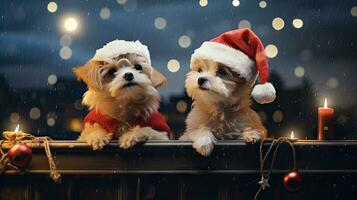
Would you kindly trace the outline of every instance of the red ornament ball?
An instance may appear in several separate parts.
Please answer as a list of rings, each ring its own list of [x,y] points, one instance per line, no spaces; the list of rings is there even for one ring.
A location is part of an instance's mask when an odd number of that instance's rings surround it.
[[[296,171],[292,171],[284,175],[283,180],[284,185],[287,191],[291,192],[295,192],[301,189],[302,185],[302,177],[300,173]]]
[[[15,144],[7,153],[7,155],[11,163],[17,167],[22,168],[28,166],[32,158],[32,151],[30,147],[29,147],[25,144]]]

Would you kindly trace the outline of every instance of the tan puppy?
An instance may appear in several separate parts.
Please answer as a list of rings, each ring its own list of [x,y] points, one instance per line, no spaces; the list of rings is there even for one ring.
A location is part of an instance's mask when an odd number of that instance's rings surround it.
[[[267,132],[261,122],[257,113],[250,108],[251,102],[250,95],[251,91],[251,87],[245,79],[239,77],[237,73],[232,71],[224,65],[207,59],[196,59],[192,65],[192,71],[187,74],[187,78],[185,84],[188,95],[194,100],[193,107],[186,120],[187,126],[186,133],[179,139],[193,141],[193,147],[201,154],[207,157],[211,153],[216,139],[242,139],[249,143],[254,142],[266,136]]]
[[[205,156],[210,155],[217,139],[242,139],[248,143],[252,143],[267,136],[267,132],[261,122],[257,113],[250,108],[252,96],[256,102],[263,104],[272,102],[276,96],[274,87],[268,80],[269,68],[267,58],[264,51],[264,47],[259,38],[249,29],[236,29],[222,34],[204,43],[192,53],[190,66],[191,70],[187,75],[185,84],[187,93],[193,100],[193,107],[186,120],[186,131],[180,140],[191,140],[196,151]],[[260,77],[260,84],[254,85],[259,75]]]
[[[88,91],[84,94],[83,103],[91,110],[84,120],[84,127],[78,140],[86,142],[92,145],[93,149],[100,149],[112,139],[119,138],[119,145],[123,148],[129,148],[137,143],[152,139],[159,140],[167,140],[168,136],[169,128],[163,116],[158,112],[160,97],[156,88],[167,81],[165,77],[153,68],[150,64],[150,60],[146,57],[135,53],[115,54],[110,53],[113,57],[104,56],[92,59],[84,65],[73,70],[77,77],[85,82],[88,87]],[[127,45],[132,43],[122,43]]]

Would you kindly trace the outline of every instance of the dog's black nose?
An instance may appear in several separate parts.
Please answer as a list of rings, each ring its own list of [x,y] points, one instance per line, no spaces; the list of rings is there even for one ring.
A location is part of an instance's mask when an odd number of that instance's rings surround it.
[[[124,74],[124,79],[127,81],[132,81],[134,78],[133,74],[129,72]]]
[[[200,77],[199,79],[198,77],[198,82],[199,86],[202,86],[207,80],[207,78]]]

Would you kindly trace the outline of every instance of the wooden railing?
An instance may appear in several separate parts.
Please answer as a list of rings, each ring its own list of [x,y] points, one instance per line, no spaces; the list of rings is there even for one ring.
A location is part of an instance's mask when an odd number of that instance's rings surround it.
[[[259,144],[248,145],[241,141],[219,141],[210,157],[202,157],[193,150],[191,142],[177,141],[150,141],[128,150],[120,149],[115,141],[111,143],[100,151],[93,151],[88,144],[75,141],[51,141],[50,146],[55,159],[58,171],[63,177],[62,184],[54,183],[49,177],[49,169],[47,159],[42,145],[31,145],[33,156],[31,163],[27,170],[23,172],[12,170],[5,171],[0,177],[0,199],[218,199],[227,199],[244,198],[251,199],[258,188],[259,174]],[[290,148],[284,144],[278,152],[271,182],[272,187],[262,195],[269,199],[282,199],[298,197],[307,199],[311,197],[319,199],[324,198],[330,199],[338,195],[344,197],[357,193],[357,141],[299,141],[294,144],[296,150],[298,170],[303,174],[305,187],[299,192],[292,194],[285,191],[281,183],[281,174],[292,169],[293,162]],[[343,188],[326,186],[328,182],[335,182]],[[9,144],[3,143],[3,149],[9,148]],[[265,151],[270,143],[264,145]]]

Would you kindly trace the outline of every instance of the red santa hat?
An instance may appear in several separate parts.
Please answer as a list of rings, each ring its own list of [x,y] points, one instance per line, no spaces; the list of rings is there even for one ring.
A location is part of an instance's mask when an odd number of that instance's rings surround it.
[[[268,82],[269,70],[268,60],[265,54],[264,47],[261,41],[255,33],[247,28],[242,29],[238,29],[226,32],[215,38],[203,43],[199,48],[195,50],[191,58],[191,64],[195,60],[199,58],[209,59],[224,64],[229,67],[234,71],[238,73],[241,77],[245,79],[253,86],[259,73],[260,79],[260,84],[255,85],[251,94],[254,100],[259,103],[262,104],[273,102],[276,96],[276,91],[272,84]]]
[[[151,65],[151,63],[150,54],[147,46],[143,44],[139,41],[134,41],[118,40],[118,39],[108,43],[101,48],[96,51],[96,53],[92,59],[95,60],[102,60],[111,59],[117,57],[117,56],[129,53],[134,53],[143,56],[150,65]]]

